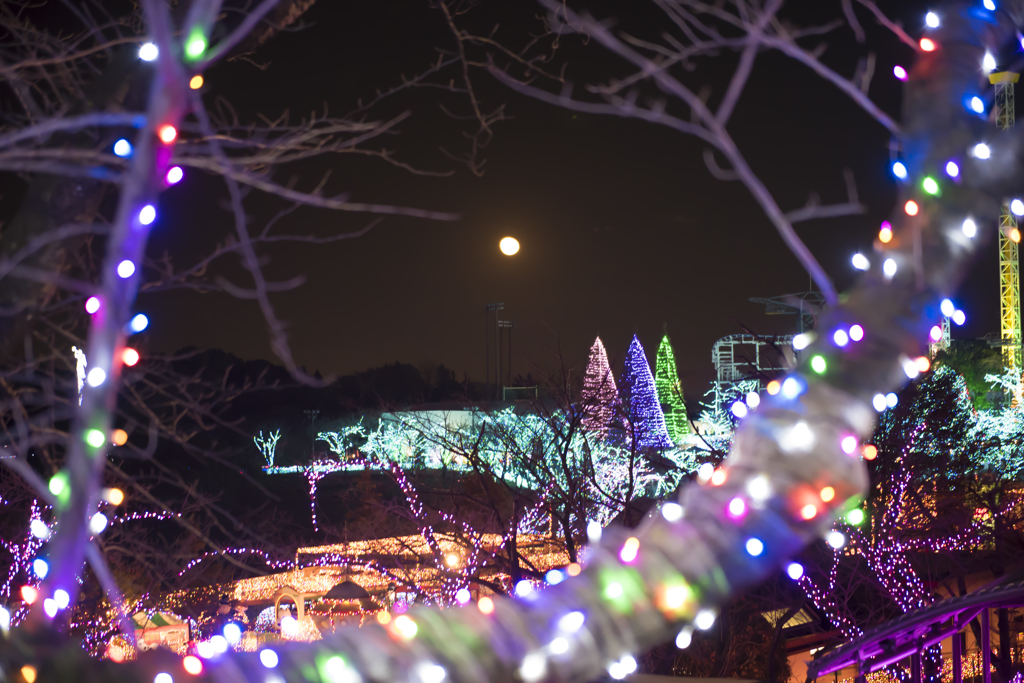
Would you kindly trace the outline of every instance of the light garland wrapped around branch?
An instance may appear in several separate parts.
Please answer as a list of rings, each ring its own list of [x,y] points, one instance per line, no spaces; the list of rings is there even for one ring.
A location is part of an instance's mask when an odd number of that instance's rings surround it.
[[[871,434],[877,412],[886,409],[885,396],[918,373],[915,359],[926,351],[928,330],[941,319],[940,303],[957,283],[974,242],[965,225],[995,226],[1005,188],[1022,186],[1015,160],[1020,136],[1014,129],[999,131],[960,104],[965,92],[984,92],[979,66],[1015,40],[1021,19],[980,4],[947,4],[940,27],[932,27],[906,85],[903,176],[908,178],[887,240],[878,242],[861,284],[819,319],[819,336],[808,343],[801,365],[783,380],[780,392],[767,398],[739,424],[730,455],[710,483],[685,487],[678,503],[669,503],[637,530],[610,529],[593,549],[583,573],[521,599],[491,598],[461,609],[414,608],[383,625],[341,630],[319,642],[209,659],[202,677],[212,680],[267,681],[269,676],[346,683],[414,681],[420,683],[499,681],[588,681],[606,673],[620,679],[636,669],[635,655],[674,636],[684,646],[693,628],[708,628],[730,597],[774,573],[806,545],[828,533],[842,508],[865,493],[868,479],[860,460],[860,442]],[[112,679],[151,681],[171,664],[154,657],[123,666],[95,665]],[[55,585],[65,585],[81,563],[61,567]],[[957,178],[939,183],[934,178],[954,160]],[[110,349],[91,343],[89,358],[110,359]],[[94,392],[86,391],[82,415],[96,414]],[[82,559],[83,551],[61,554],[61,561]],[[72,473],[72,482],[84,486],[87,473]],[[125,190],[127,205],[140,195]],[[121,340],[116,334],[107,341],[116,348]]]

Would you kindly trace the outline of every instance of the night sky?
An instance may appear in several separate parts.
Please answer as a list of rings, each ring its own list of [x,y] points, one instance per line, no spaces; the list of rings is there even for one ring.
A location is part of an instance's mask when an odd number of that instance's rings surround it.
[[[518,96],[480,72],[475,75],[488,105],[505,103],[512,120],[497,124],[482,179],[444,157],[439,147],[462,153],[461,129],[439,110],[441,100],[465,113],[465,101],[421,90],[383,106],[380,117],[411,109],[414,116],[386,144],[399,158],[433,170],[457,170],[448,178],[411,175],[370,157],[340,156],[278,170],[278,179],[297,176],[299,189],[310,189],[328,167],[332,172],[325,194],[351,193],[353,199],[459,212],[463,220],[450,223],[388,217],[366,237],[327,246],[262,247],[272,279],[308,276],[303,287],[272,299],[288,326],[295,359],[311,372],[344,374],[388,363],[433,361],[483,380],[484,304],[503,301],[505,319],[515,320],[514,372],[555,366],[559,345],[567,362],[582,370],[589,346],[598,333],[619,362],[634,332],[639,334],[652,360],[664,325],[674,341],[684,386],[693,399],[713,376],[710,349],[716,339],[747,327],[762,333],[793,332],[796,317],[769,317],[747,298],[807,290],[809,279],[741,184],[715,181],[704,168],[700,143],[666,128],[623,119],[576,114]],[[798,224],[798,232],[842,289],[854,276],[849,259],[854,251],[866,249],[895,201],[895,188],[888,174],[889,135],[836,89],[778,53],[762,53],[729,129],[785,211],[801,207],[813,190],[825,204],[845,201],[842,167],[853,169],[868,216]],[[421,0],[353,4],[320,0],[306,16],[309,29],[279,37],[253,57],[266,71],[241,61],[208,71],[205,101],[226,97],[247,121],[258,111],[273,119],[289,108],[293,119],[326,106],[336,115],[434,60],[434,45],[452,46],[440,15]],[[256,304],[217,294],[167,293],[141,297],[140,308],[154,312],[150,345],[166,353],[185,346],[218,347],[244,358],[273,358]],[[153,234],[150,255],[169,253],[182,268],[232,231],[231,216],[220,206],[224,185],[195,172],[163,198],[163,230]],[[961,296],[969,321],[953,337],[998,333],[997,255],[992,244],[983,253]],[[910,64],[912,53],[860,15],[879,54],[871,95],[888,112],[898,117],[900,88],[890,72],[894,63]],[[362,228],[373,216],[303,208],[279,222],[279,231],[325,235]],[[580,83],[598,73],[628,73],[596,46],[582,49],[569,39],[558,57],[569,62],[568,77]],[[480,25],[500,16],[499,38],[516,44],[538,7],[521,1],[479,16]],[[640,26],[665,19],[645,3],[573,3],[601,17],[616,16]],[[862,51],[846,31],[829,36],[825,62],[850,75]],[[794,2],[800,22],[839,16],[839,2]],[[698,70],[688,83],[712,85],[714,99],[725,90],[729,70]],[[901,1],[897,15],[914,35],[922,19],[924,3]],[[249,207],[254,231],[284,204],[253,198]],[[513,235],[523,247],[512,259],[498,252],[498,240]],[[224,270],[239,285],[251,283],[233,263]],[[733,55],[718,61],[731,68]]]

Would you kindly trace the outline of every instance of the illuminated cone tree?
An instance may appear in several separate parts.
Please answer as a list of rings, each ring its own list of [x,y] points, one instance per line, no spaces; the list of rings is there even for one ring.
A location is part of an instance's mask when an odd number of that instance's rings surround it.
[[[581,394],[582,403],[586,414],[583,420],[584,427],[603,439],[608,437],[610,432],[615,430],[615,425],[621,423],[622,407],[620,396],[609,363],[606,350],[601,340],[598,336],[591,348],[587,367],[584,377],[584,384]]]
[[[674,443],[679,444],[688,436],[692,434],[691,426],[685,406],[682,386],[679,380],[673,350],[667,333],[662,339],[656,356],[655,387],[669,436]]]
[[[642,346],[635,334],[627,353],[623,377],[623,391],[627,404],[627,413],[631,428],[632,437],[638,447],[668,448],[673,445],[666,428],[664,415],[659,402],[654,380]]]

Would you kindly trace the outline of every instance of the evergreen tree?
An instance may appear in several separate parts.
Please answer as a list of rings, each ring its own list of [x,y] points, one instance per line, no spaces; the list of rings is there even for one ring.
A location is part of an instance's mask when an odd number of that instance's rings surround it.
[[[623,414],[620,396],[609,363],[606,350],[601,340],[598,336],[591,348],[587,367],[584,377],[584,385],[580,395],[586,415],[582,421],[587,430],[595,433],[602,439],[607,438],[617,422],[622,422],[619,418]]]
[[[653,376],[638,337],[634,335],[627,354],[623,376],[624,395],[628,404],[627,415],[632,428],[631,433],[638,447],[669,448],[673,446],[665,425],[665,418],[658,399]]]
[[[655,375],[655,386],[658,398],[664,417],[668,433],[673,442],[680,445],[685,438],[692,434],[691,426],[685,406],[683,390],[679,380],[673,350],[667,333],[662,339],[657,353]]]

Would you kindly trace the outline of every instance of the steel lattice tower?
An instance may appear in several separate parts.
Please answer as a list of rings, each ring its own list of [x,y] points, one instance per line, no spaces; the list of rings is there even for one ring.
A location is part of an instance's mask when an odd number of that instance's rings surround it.
[[[1020,234],[1016,220],[1006,204],[1002,208],[998,234],[1000,289],[1002,358],[1007,370],[1020,371],[1022,366],[1021,351],[1021,338],[1019,251]],[[1015,122],[1014,85],[1019,79],[1019,74],[1008,72],[991,73],[989,79],[995,88],[996,123],[1001,130],[1013,127]]]

